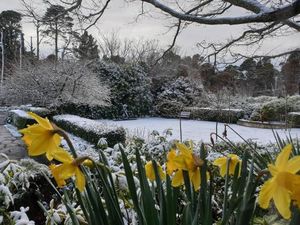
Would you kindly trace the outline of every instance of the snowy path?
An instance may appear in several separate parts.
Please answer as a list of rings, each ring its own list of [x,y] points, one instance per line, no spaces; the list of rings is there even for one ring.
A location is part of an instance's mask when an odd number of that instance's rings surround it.
[[[105,123],[108,125],[111,124],[122,126],[128,130],[130,135],[135,135],[147,138],[152,131],[156,130],[161,133],[166,129],[171,128],[173,135],[172,137],[175,139],[179,139],[179,119],[152,118],[143,118],[141,119],[124,121],[98,120]],[[183,139],[191,139],[197,141],[201,140],[205,142],[210,142],[210,133],[215,132],[216,122],[205,121],[189,120],[182,120]],[[275,140],[271,129],[252,128],[241,126],[234,124],[229,125],[246,139],[251,139],[258,142],[258,143],[265,144],[272,142],[275,142]],[[300,129],[293,128],[286,132],[281,129],[276,129],[276,130],[282,138],[285,138],[289,131],[292,137],[300,137]],[[242,141],[238,136],[228,129],[227,134],[228,138],[233,141]],[[219,123],[218,129],[218,133],[221,135],[224,129],[224,123]]]

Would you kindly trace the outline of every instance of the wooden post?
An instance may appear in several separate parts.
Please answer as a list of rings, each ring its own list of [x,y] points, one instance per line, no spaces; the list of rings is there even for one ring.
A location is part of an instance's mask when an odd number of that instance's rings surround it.
[[[180,142],[182,142],[182,123],[181,114],[179,118],[180,132]]]
[[[5,58],[4,51],[5,51],[4,48],[4,39],[3,35],[4,37],[3,30],[1,33],[1,37],[0,44],[2,55],[2,59],[1,74],[0,84],[1,86],[3,85],[4,75],[4,65],[5,61],[4,56]]]

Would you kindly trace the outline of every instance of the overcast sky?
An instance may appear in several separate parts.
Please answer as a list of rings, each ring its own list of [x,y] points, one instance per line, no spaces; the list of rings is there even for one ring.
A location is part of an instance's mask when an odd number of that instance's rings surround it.
[[[139,17],[136,22],[136,17],[140,11],[140,3],[126,3],[122,0],[113,0],[109,8],[105,13],[103,17],[98,24],[99,30],[94,29],[93,33],[96,38],[100,36],[99,33],[103,35],[109,34],[111,32],[117,32],[121,38],[137,39],[157,39],[162,47],[167,47],[171,42],[175,29],[168,32],[168,26],[170,26],[172,21],[164,19],[157,14],[153,14],[155,18],[148,16]],[[192,25],[181,33],[176,44],[180,47],[182,55],[191,55],[199,52],[199,50],[195,47],[196,43],[204,41],[209,42],[214,41],[219,42],[239,35],[242,30],[242,26],[206,26]],[[277,53],[286,50],[300,47],[300,32],[289,36],[266,41],[258,54],[265,52]],[[20,10],[22,7],[18,0],[0,0],[0,11],[11,9],[14,10]],[[35,32],[33,26],[29,23],[23,23],[23,28],[27,42],[28,44],[30,35],[35,39]],[[41,46],[42,54],[47,55],[51,50],[51,46]],[[158,9],[155,9],[151,6],[147,8],[159,12]]]

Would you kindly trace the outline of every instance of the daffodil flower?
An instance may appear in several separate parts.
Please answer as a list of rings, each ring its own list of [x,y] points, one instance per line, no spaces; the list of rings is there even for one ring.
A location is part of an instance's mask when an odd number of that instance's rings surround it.
[[[228,156],[226,157],[221,157],[215,160],[214,159],[213,165],[218,166],[220,169],[220,174],[223,178],[226,174],[227,166],[227,161],[230,157],[229,168],[228,174],[230,175],[234,175],[234,174],[236,167],[238,164],[241,165],[241,161],[237,155],[233,154],[228,154]]]
[[[79,167],[82,164],[87,160],[87,157],[85,157],[74,159],[69,153],[62,149],[59,150],[54,153],[54,158],[63,163],[57,165],[51,164],[49,167],[55,180],[57,184],[60,188],[66,185],[66,180],[74,176],[75,176],[76,180],[75,183],[77,188],[81,191],[83,191],[86,183],[85,177],[84,175]]]
[[[58,149],[61,142],[61,137],[57,134],[56,134],[54,129],[52,125],[48,119],[47,118],[45,119],[35,114],[36,113],[29,112],[28,114],[39,123],[27,127],[27,128],[20,130],[20,133],[24,134],[23,135],[23,140],[28,147],[28,152],[29,156],[36,156],[40,155],[45,154],[48,160],[52,160],[53,158],[53,152],[54,152]]]
[[[292,150],[292,144],[287,144],[289,145],[285,146],[275,161],[275,165],[271,164],[268,165],[268,169],[272,176],[271,178],[264,183],[260,191],[258,198],[258,202],[260,207],[265,209],[269,207],[271,199],[273,199],[276,207],[283,218],[288,219],[291,217],[290,204],[292,199],[297,200],[296,191],[299,187],[300,183],[300,176],[295,174],[300,170],[300,156],[293,157],[292,159],[288,159]]]
[[[185,145],[181,143],[177,143],[176,146],[180,152],[177,156],[172,159],[173,163],[172,166],[177,169],[172,180],[172,186],[176,187],[180,186],[184,183],[183,170],[188,172],[189,177],[192,183],[195,190],[199,190],[200,188],[201,181],[200,168],[203,164],[203,161],[194,154],[192,150]]]
[[[145,166],[146,175],[147,177],[150,181],[154,181],[155,179],[155,173],[152,161],[148,161]],[[157,163],[157,167],[160,179],[165,180],[166,176],[162,169],[162,168],[159,163]]]

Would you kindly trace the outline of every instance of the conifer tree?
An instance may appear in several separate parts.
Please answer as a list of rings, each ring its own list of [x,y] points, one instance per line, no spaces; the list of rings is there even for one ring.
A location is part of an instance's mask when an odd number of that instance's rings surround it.
[[[99,53],[98,46],[95,40],[91,34],[90,36],[86,30],[79,38],[79,40],[78,47],[75,47],[74,50],[76,57],[81,60],[90,60],[99,59]]]

